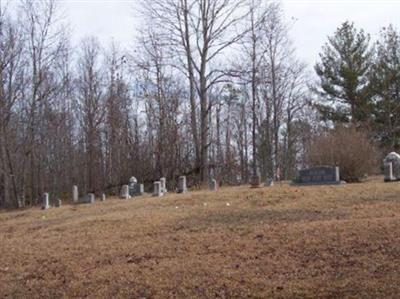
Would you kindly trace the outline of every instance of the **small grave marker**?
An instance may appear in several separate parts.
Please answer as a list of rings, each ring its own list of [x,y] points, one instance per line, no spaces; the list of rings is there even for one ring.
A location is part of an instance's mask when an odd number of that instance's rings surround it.
[[[213,178],[210,182],[210,190],[215,192],[218,191],[218,184],[216,180],[214,179]]]
[[[56,202],[55,207],[60,208],[62,205],[62,201],[59,199],[57,199]]]
[[[74,185],[72,189],[72,192],[73,202],[76,203],[80,200],[79,199],[78,186]]]
[[[127,185],[123,185],[121,189],[120,197],[121,199],[125,199],[126,200],[130,198],[129,191],[129,186]]]
[[[179,176],[178,185],[178,193],[186,193],[187,191],[187,187],[186,176],[181,176],[180,178]]]
[[[50,208],[49,199],[49,193],[45,193],[44,192],[43,197],[42,209],[46,210]]]
[[[139,195],[143,195],[144,193],[144,184],[139,184]]]
[[[384,160],[384,166],[385,182],[389,182],[400,181],[400,155],[394,152],[391,152]]]
[[[160,179],[161,185],[161,192],[163,193],[167,193],[166,184],[166,179],[167,178],[163,177]]]
[[[94,193],[90,193],[88,194],[87,194],[85,202],[91,204],[95,203],[95,195]]]
[[[161,197],[165,194],[162,193],[162,186],[160,181],[156,181],[155,183],[154,181],[154,189],[153,196],[156,197]]]
[[[390,182],[395,181],[395,178],[393,174],[393,166],[392,162],[389,162],[384,164],[384,168],[385,182]]]

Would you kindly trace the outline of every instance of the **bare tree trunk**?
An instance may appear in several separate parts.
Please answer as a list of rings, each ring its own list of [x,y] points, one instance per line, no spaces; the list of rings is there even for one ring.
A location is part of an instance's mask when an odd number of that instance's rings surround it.
[[[251,9],[251,30],[252,48],[251,57],[252,73],[251,84],[252,106],[252,139],[253,155],[252,172],[252,176],[255,177],[258,175],[257,170],[257,134],[257,82],[257,64],[256,59],[257,61],[256,53],[257,41],[257,37],[255,33],[254,7],[254,5]]]
[[[195,78],[194,74],[193,59],[191,45],[190,33],[189,18],[189,8],[187,0],[181,0],[181,2],[183,13],[183,18],[184,22],[183,31],[181,30],[182,41],[185,49],[189,86],[189,95],[191,111],[191,127],[194,145],[195,150],[196,162],[195,168],[200,167],[201,163],[200,152],[200,147],[198,137],[197,120],[196,109],[197,111],[196,101]]]
[[[209,109],[207,92],[206,83],[205,72],[206,70],[204,65],[204,69],[201,73],[200,82],[200,96],[201,118],[201,124],[200,128],[201,134],[201,142],[200,140],[201,148],[200,171],[200,179],[202,183],[207,182],[208,178],[208,145],[209,147],[208,140],[208,117]]]

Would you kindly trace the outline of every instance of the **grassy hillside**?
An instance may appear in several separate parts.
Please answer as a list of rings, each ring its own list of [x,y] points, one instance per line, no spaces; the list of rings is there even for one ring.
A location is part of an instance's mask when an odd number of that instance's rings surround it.
[[[206,191],[193,192],[183,195],[169,194],[162,199],[147,197],[125,201],[114,199],[92,205],[69,206],[43,211],[36,209],[0,213],[0,298],[126,298],[222,298],[249,297],[253,298],[356,297],[370,298],[397,297],[400,291],[400,183],[384,184],[381,177],[362,184],[335,186],[294,187],[285,185],[255,190],[244,187],[222,189],[217,193]]]

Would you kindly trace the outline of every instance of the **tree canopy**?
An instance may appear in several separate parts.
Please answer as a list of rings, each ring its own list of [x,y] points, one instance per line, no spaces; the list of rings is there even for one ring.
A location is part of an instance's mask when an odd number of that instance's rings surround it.
[[[315,70],[320,79],[320,83],[316,91],[319,97],[319,101],[316,106],[321,115],[322,119],[342,123],[355,123],[364,122],[368,120],[370,116],[372,102],[369,90],[369,73],[371,69],[371,64],[372,52],[370,48],[370,36],[362,30],[357,30],[352,22],[344,22],[328,40],[320,54],[320,62],[316,64]]]

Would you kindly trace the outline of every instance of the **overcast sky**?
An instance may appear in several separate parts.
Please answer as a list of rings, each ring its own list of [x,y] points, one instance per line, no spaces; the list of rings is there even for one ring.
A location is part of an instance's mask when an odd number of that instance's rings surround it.
[[[298,56],[310,65],[313,65],[318,57],[318,54],[328,35],[332,34],[341,23],[346,20],[354,21],[357,27],[364,28],[375,39],[381,27],[391,23],[400,29],[400,0],[291,0],[282,0],[287,20],[296,19],[291,35],[297,49]],[[113,39],[125,47],[133,43],[134,33],[140,22],[135,15],[135,6],[137,6],[137,0],[62,0],[67,17],[72,25],[74,42],[89,34],[98,36],[103,44],[107,44]]]

